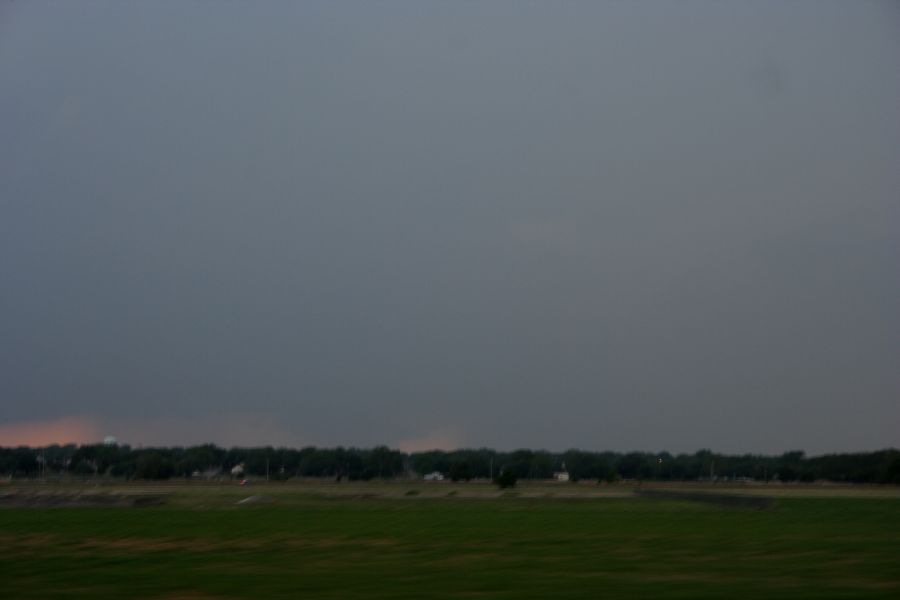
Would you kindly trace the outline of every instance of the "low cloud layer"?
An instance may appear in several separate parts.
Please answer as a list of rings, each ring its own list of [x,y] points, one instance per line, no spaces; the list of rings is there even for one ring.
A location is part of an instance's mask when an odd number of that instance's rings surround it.
[[[68,444],[87,444],[100,442],[103,438],[102,430],[95,420],[85,417],[74,417],[69,416],[45,421],[33,421],[4,424],[0,425],[0,446],[6,447],[29,446],[43,446],[55,444],[63,445]]]
[[[211,415],[200,418],[157,417],[143,418],[117,417],[113,418],[88,415],[70,416],[49,420],[5,424],[0,427],[0,446],[32,446],[69,443],[82,444],[98,443],[108,436],[116,438],[121,443],[136,446],[181,446],[214,443],[225,447],[269,445],[299,448],[311,444],[311,440],[299,432],[290,430],[274,417],[249,414]]]

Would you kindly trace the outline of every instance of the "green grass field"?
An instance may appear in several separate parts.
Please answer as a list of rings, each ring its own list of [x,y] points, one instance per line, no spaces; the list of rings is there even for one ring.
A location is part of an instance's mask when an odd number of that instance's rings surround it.
[[[485,486],[483,496],[461,497],[453,487],[392,486],[387,494],[376,483],[342,495],[313,490],[261,487],[251,490],[223,486],[185,490],[175,487],[166,506],[147,508],[2,508],[0,517],[0,597],[14,599],[45,598],[146,598],[173,599],[252,598],[780,598],[900,598],[900,497],[780,497],[772,510],[755,510],[619,496],[558,497],[547,494],[498,495]],[[235,507],[234,501],[251,493],[268,494],[273,504]]]

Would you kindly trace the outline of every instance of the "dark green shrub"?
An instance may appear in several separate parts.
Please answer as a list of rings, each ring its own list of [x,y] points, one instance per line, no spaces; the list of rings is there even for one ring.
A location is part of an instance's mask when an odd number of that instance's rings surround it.
[[[514,488],[517,482],[517,476],[512,470],[504,469],[495,479],[495,482],[501,489]]]

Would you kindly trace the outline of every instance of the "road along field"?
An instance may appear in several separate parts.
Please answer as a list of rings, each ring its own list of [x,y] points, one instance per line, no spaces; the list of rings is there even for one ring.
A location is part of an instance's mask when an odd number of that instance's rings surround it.
[[[0,509],[0,578],[3,598],[139,598],[170,599],[257,598],[722,598],[797,598],[900,598],[900,496],[895,488],[808,488],[771,488],[773,502],[763,509],[661,497],[633,497],[628,486],[530,484],[507,494],[485,484],[434,485],[396,482],[342,485],[215,485],[0,487],[0,495],[22,497],[56,494],[53,506],[20,504]],[[164,494],[161,506],[130,507],[123,497]],[[88,499],[100,493],[116,497],[112,505],[65,503],[63,497]],[[762,492],[718,487],[716,493]],[[707,490],[694,486],[680,486],[696,494]]]

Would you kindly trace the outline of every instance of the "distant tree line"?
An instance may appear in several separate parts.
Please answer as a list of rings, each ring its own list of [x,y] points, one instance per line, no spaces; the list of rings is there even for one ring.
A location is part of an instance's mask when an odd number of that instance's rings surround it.
[[[704,450],[691,454],[595,452],[572,450],[560,453],[544,451],[521,450],[505,453],[482,448],[479,450],[435,451],[410,454],[411,465],[418,474],[436,471],[448,474],[453,479],[484,478],[497,475],[499,469],[510,470],[520,479],[546,479],[565,468],[571,481],[587,480],[614,481],[620,479],[678,481],[703,480],[813,481],[820,480],[861,483],[900,483],[900,451],[894,449],[868,453],[838,454],[808,457],[801,451],[788,452],[777,456],[749,455],[726,455]]]
[[[190,447],[134,448],[127,445],[54,445],[41,448],[19,447],[0,447],[0,475],[29,478],[78,477],[113,477],[130,479],[211,478],[230,477],[237,466],[236,476],[282,480],[301,477],[364,480],[379,478],[415,477],[438,471],[454,481],[493,478],[505,471],[513,474],[520,480],[551,478],[557,472],[565,470],[572,481],[660,480],[665,481],[717,480],[795,481],[808,482],[823,480],[839,482],[900,484],[900,451],[891,449],[873,452],[836,454],[808,457],[800,450],[775,456],[753,455],[727,455],[701,450],[692,454],[596,452],[573,450],[558,452],[527,450],[501,452],[486,448],[406,453],[380,445],[370,449],[348,448],[221,448],[210,444]]]

